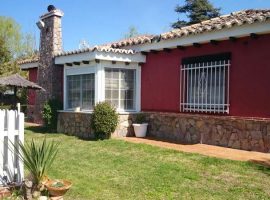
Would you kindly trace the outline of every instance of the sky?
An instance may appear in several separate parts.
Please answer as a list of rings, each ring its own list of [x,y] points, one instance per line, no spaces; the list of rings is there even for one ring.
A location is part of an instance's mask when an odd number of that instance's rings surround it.
[[[134,26],[142,34],[159,34],[170,30],[170,25],[179,18],[183,18],[185,16],[179,16],[174,10],[177,5],[183,5],[185,0],[94,0],[20,0],[0,0],[0,15],[5,16],[12,17],[16,22],[20,24],[23,32],[31,33],[35,36],[38,44],[39,38],[39,31],[36,25],[40,15],[44,14],[47,10],[47,6],[51,4],[60,9],[64,12],[64,16],[62,20],[63,44],[65,50],[70,50],[79,48],[80,41],[85,40],[91,45],[102,44],[109,42],[116,41],[124,37],[125,33],[127,33],[130,26]],[[236,11],[253,8],[261,9],[270,8],[270,0],[209,0],[214,6],[222,8],[221,13],[226,14]]]

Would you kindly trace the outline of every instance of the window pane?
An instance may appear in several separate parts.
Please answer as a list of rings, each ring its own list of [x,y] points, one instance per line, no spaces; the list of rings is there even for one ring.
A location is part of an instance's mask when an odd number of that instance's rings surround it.
[[[71,108],[80,107],[83,109],[89,110],[93,108],[95,100],[95,75],[93,74],[85,74],[83,75],[75,75],[67,76],[67,103],[68,108]]]
[[[95,90],[95,79],[94,74],[87,74],[85,75],[81,75],[82,83],[82,109],[89,110],[93,109],[94,104],[95,100],[95,94],[94,96]]]
[[[105,72],[105,100],[116,106],[117,108],[125,110],[134,110],[135,108],[134,104],[135,100],[135,94],[134,96],[135,86],[135,70],[125,69],[106,69]]]
[[[68,108],[74,108],[78,106],[80,106],[80,77],[79,75],[75,75],[73,76],[67,76],[68,90],[67,94],[68,96]]]

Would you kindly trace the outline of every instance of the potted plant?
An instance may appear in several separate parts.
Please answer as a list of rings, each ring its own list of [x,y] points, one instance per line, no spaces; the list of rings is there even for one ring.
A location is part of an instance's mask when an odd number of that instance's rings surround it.
[[[55,141],[47,142],[45,137],[42,143],[38,143],[33,140],[29,143],[22,144],[20,141],[18,144],[18,146],[13,144],[14,150],[19,153],[18,154],[20,160],[21,159],[24,163],[25,168],[29,171],[31,181],[29,181],[29,186],[32,194],[29,195],[31,195],[35,198],[39,198],[44,187],[44,184],[48,182],[48,179],[47,174],[58,152],[59,143],[53,142]]]
[[[137,137],[145,137],[146,135],[148,123],[146,123],[146,119],[144,114],[142,113],[138,114],[137,114],[135,119],[135,123],[133,123],[134,130],[136,138]]]
[[[64,195],[70,188],[72,184],[72,183],[66,180],[49,180],[49,181],[45,183],[45,187],[46,187],[50,195],[50,196],[55,197],[59,197]]]

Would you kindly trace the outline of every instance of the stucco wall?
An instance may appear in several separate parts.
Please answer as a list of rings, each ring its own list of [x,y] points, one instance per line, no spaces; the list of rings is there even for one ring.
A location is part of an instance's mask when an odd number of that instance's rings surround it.
[[[32,68],[27,72],[29,72],[28,77],[29,81],[36,83],[37,81],[37,68]],[[34,105],[35,103],[35,96],[36,98],[35,90],[28,90],[28,104],[30,105]]]
[[[187,57],[200,56],[227,52],[231,52],[232,56],[231,60],[230,81],[230,115],[233,116],[258,117],[270,117],[270,94],[269,90],[270,82],[270,35],[261,35],[256,40],[249,37],[240,39],[234,42],[230,41],[219,42],[218,45],[205,44],[198,48],[191,46],[186,48],[185,50],[175,49],[170,52],[163,51],[156,53],[150,53],[147,55],[146,62],[142,67],[142,80],[141,87],[142,93],[141,106],[143,111],[158,111],[179,112],[180,108],[180,73],[181,59]]]

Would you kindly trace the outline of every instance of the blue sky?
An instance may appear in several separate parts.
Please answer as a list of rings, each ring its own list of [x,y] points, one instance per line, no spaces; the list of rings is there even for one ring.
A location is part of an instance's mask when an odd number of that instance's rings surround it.
[[[173,11],[177,4],[183,4],[184,0],[95,0],[46,0],[0,0],[0,15],[14,18],[21,26],[24,32],[29,32],[35,35],[37,40],[39,39],[39,31],[35,24],[41,14],[44,14],[48,5],[52,4],[64,11],[64,15],[62,24],[64,49],[69,50],[78,48],[80,40],[87,40],[91,45],[100,44],[121,39],[128,30],[128,27],[135,26],[140,33],[147,33],[158,34],[170,30],[170,24],[178,19],[179,16]],[[270,0],[209,0],[217,7],[222,7],[222,14],[226,14],[235,11],[252,8],[270,8]]]

